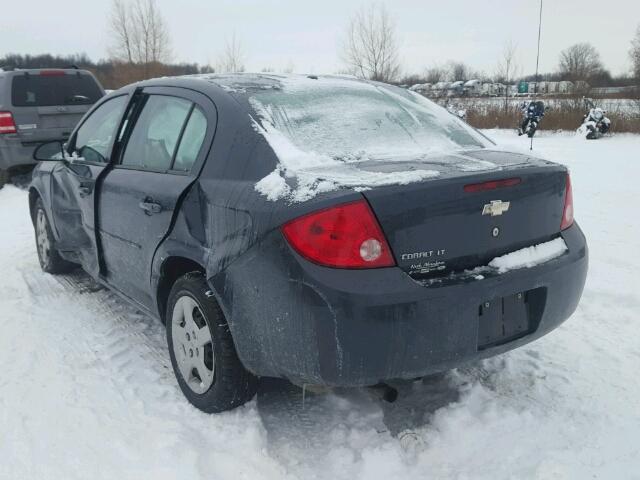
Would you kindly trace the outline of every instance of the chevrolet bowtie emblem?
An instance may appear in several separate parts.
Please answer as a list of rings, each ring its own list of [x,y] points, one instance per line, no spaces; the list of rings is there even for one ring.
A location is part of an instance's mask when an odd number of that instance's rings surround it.
[[[486,215],[497,216],[501,215],[507,211],[508,211],[510,206],[510,202],[504,202],[500,200],[494,200],[489,203],[484,205],[482,215]]]

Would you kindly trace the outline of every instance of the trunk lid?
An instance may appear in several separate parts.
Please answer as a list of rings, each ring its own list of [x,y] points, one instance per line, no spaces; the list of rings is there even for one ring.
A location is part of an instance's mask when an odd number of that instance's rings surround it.
[[[379,221],[400,268],[416,279],[437,277],[487,264],[493,258],[514,250],[549,240],[559,234],[563,211],[566,177],[566,167],[520,154],[483,150],[419,161],[420,167],[439,171],[439,177],[408,185],[383,187],[363,192]],[[464,186],[515,178],[508,186],[482,191],[468,191]],[[391,172],[398,168],[407,170],[408,164],[399,165],[395,162],[372,162],[359,167]]]

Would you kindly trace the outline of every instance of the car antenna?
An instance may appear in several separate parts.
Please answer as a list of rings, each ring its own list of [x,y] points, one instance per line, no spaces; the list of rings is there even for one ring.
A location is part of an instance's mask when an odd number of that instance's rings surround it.
[[[542,0],[540,0],[539,26],[538,36],[537,51],[536,68],[534,90],[534,99],[537,95],[539,79],[538,77],[539,73],[540,44],[541,38],[542,13]],[[533,136],[531,136],[530,151],[534,150],[533,149]]]

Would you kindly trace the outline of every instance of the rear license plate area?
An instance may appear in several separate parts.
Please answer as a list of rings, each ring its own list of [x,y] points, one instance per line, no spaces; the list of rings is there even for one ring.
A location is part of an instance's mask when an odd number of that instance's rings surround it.
[[[536,330],[541,316],[547,289],[535,289],[487,301],[480,305],[478,311],[478,350],[482,350],[518,339],[531,333]]]

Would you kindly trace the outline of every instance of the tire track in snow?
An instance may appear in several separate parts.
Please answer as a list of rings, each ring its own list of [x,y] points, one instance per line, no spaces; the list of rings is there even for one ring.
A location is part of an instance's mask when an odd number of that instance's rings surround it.
[[[145,388],[163,398],[167,395],[166,389],[175,391],[176,387],[170,363],[162,324],[132,308],[114,294],[94,282],[89,276],[78,270],[66,275],[54,276],[30,269],[21,271],[34,301],[34,308],[43,311],[60,304],[66,306],[71,304],[77,307],[69,314],[76,315],[76,319],[69,319],[73,329],[78,330],[71,340],[67,335],[59,339],[64,342],[65,346],[82,358],[91,358],[83,366],[93,368],[100,364],[101,370],[110,372],[111,382],[118,385],[120,391],[135,395],[140,388]]]

